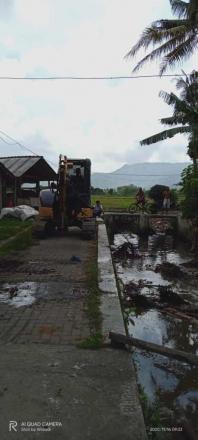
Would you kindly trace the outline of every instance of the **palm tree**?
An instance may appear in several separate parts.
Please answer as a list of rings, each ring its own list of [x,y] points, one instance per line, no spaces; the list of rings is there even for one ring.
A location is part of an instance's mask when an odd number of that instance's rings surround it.
[[[168,93],[161,91],[159,95],[162,97],[167,104],[173,106],[173,115],[169,117],[163,118],[159,121],[163,124],[172,127],[145,139],[140,142],[141,145],[149,145],[172,137],[179,133],[184,133],[188,134],[189,141],[188,148],[188,154],[192,159],[195,167],[197,166],[198,154],[198,71],[194,71],[188,76],[183,72],[185,79],[181,77],[177,81],[176,85],[177,89],[181,89],[180,97],[179,97],[173,93]]]
[[[188,2],[180,0],[169,0],[173,14],[178,18],[174,19],[164,19],[156,21],[149,27],[144,30],[139,40],[128,53],[125,57],[134,57],[139,50],[143,48],[147,50],[150,45],[158,46],[137,63],[133,71],[139,70],[146,62],[163,57],[160,66],[160,76],[167,70],[167,67],[173,67],[178,62],[189,57],[198,46],[198,0],[189,0]]]

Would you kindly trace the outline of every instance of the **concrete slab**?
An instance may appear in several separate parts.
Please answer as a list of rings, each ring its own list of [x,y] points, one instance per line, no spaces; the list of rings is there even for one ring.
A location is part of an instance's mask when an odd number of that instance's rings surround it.
[[[98,351],[82,350],[72,347],[61,347],[42,345],[29,346],[20,344],[19,346],[13,345],[0,346],[0,355],[1,359],[0,368],[1,381],[0,394],[1,404],[0,427],[2,440],[14,439],[21,440],[35,439],[56,440],[60,439],[69,440],[146,440],[144,424],[137,395],[136,383],[131,380],[130,355],[123,351],[108,349],[103,349]],[[17,432],[13,431],[9,432],[9,421],[17,421]],[[38,423],[40,429],[43,425],[50,426],[51,430],[37,431]],[[37,426],[32,426],[32,432],[27,429],[37,421]],[[55,423],[60,426],[51,426]],[[22,433],[22,428],[27,430]]]
[[[104,224],[99,224],[98,227],[98,265],[99,287],[102,292],[112,293],[117,295],[117,289],[115,275],[113,266],[112,261],[110,248],[107,234],[106,225]]]
[[[0,439],[5,440],[43,440],[117,440],[146,439],[144,422],[138,396],[136,377],[130,354],[126,352],[107,348],[96,350],[83,350],[74,346],[80,340],[90,336],[89,320],[86,314],[85,300],[87,291],[86,279],[86,269],[95,254],[95,241],[84,241],[75,229],[69,236],[41,241],[38,245],[0,260],[0,282],[19,286],[18,295],[27,287],[27,293],[32,287],[35,300],[31,306],[15,307],[8,302],[0,303],[1,310],[0,341]],[[124,332],[124,326],[114,277],[113,290],[110,294],[106,292],[102,292],[103,333],[107,335],[109,330]],[[103,240],[103,245],[109,249],[109,266],[111,275],[114,276],[109,244]],[[80,257],[81,262],[74,264],[70,261],[73,255]],[[9,431],[9,421],[16,422],[14,430]],[[4,296],[9,294],[8,290],[3,292]],[[103,237],[108,240],[106,232]]]
[[[101,291],[101,310],[103,318],[102,331],[104,337],[106,342],[110,341],[109,340],[108,335],[109,335],[109,331],[113,331],[125,334],[125,329],[121,307],[117,287],[115,274],[113,265],[112,260],[110,247],[106,228],[106,224],[98,224],[98,254],[99,288]]]

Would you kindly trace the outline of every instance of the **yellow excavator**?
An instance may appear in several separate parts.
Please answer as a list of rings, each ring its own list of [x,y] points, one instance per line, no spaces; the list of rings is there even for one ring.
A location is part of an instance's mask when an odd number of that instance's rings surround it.
[[[58,230],[63,232],[67,230],[69,226],[78,226],[85,235],[94,235],[96,230],[96,222],[91,204],[91,161],[88,159],[69,159],[65,156],[61,155],[59,157],[59,165],[57,177],[57,182],[52,182],[51,187],[40,192],[40,197],[39,220],[44,221],[45,223],[45,231],[48,235],[52,235],[54,231]]]

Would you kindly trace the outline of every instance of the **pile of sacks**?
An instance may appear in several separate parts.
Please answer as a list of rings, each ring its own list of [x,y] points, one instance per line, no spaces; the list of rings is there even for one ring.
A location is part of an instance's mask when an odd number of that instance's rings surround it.
[[[22,205],[11,208],[3,208],[1,211],[0,215],[0,219],[7,217],[12,217],[17,218],[23,221],[30,219],[35,219],[39,214],[39,212],[33,208],[29,206],[25,205]]]

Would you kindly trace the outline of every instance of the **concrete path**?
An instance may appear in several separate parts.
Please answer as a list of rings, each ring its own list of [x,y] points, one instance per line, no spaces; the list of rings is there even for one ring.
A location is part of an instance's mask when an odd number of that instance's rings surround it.
[[[89,263],[96,255],[96,242],[83,240],[78,231],[74,230],[67,237],[44,240],[23,252],[17,253],[0,260],[0,417],[0,439],[5,440],[10,439],[21,440],[37,439],[92,440],[142,440],[146,438],[144,423],[138,397],[136,380],[130,354],[124,351],[116,350],[107,347],[99,350],[82,350],[76,344],[90,335],[89,322],[86,312],[86,297],[87,293],[86,274]],[[71,261],[72,256],[78,257],[78,261]]]

